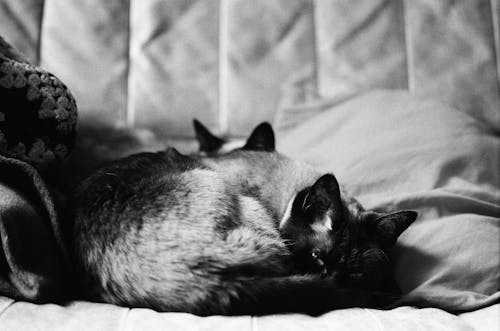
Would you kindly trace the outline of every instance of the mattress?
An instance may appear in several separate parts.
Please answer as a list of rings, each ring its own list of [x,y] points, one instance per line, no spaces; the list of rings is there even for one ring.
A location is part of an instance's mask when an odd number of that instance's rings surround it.
[[[318,317],[311,317],[299,314],[277,315],[262,317],[243,316],[239,317],[228,317],[218,316],[202,317],[181,313],[157,313],[148,309],[131,309],[102,304],[94,304],[83,302],[75,302],[65,307],[50,304],[44,305],[37,305],[21,302],[14,302],[10,299],[0,297],[0,321],[1,329],[6,331],[29,330],[112,330],[222,330],[261,331],[281,329],[292,330],[337,330],[341,331],[362,330],[380,330],[465,331],[493,331],[498,324],[498,305],[462,316],[456,316],[437,309],[419,309],[408,307],[403,307],[388,311],[384,311],[356,308],[334,311]]]

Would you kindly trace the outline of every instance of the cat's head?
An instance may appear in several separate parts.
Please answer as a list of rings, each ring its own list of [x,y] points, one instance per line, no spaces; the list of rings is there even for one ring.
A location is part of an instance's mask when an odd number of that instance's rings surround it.
[[[336,274],[344,285],[362,286],[373,289],[378,288],[392,276],[392,268],[389,258],[389,252],[395,244],[397,239],[416,219],[417,213],[413,211],[403,211],[387,214],[383,214],[364,210],[358,206],[352,209],[349,205],[349,200],[342,199],[339,185],[335,177],[329,173],[321,177],[311,186],[301,191],[291,200],[279,227],[281,234],[288,242],[298,270],[302,272],[316,272],[324,274]]]
[[[209,156],[214,156],[224,154],[235,150],[262,151],[271,152],[275,151],[275,137],[274,132],[270,124],[266,122],[263,122],[257,126],[255,128],[246,140],[239,139],[229,140],[216,136],[198,120],[194,119],[193,123],[196,139],[199,145],[199,154]]]

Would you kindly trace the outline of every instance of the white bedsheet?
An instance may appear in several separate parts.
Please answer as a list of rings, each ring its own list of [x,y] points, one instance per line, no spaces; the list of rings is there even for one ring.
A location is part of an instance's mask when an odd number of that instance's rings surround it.
[[[470,325],[473,326],[476,331],[491,331],[500,330],[500,304],[496,304],[476,311],[460,314],[459,316]]]
[[[356,308],[333,311],[318,317],[312,317],[300,314],[276,315],[261,317],[244,316],[238,317],[225,317],[221,316],[201,317],[184,313],[158,313],[148,309],[129,309],[106,304],[99,304],[84,302],[74,302],[65,308],[54,304],[37,305],[23,302],[15,302],[11,299],[0,297],[0,330],[4,331],[35,330],[49,330],[53,331],[64,330],[81,331],[99,330],[120,331],[143,330],[203,330],[236,331],[313,330],[323,330],[350,331],[355,330],[420,331],[467,331],[474,330],[468,322],[472,318],[469,314],[467,322],[461,318],[435,308],[420,309],[409,307],[402,307],[387,311]],[[484,313],[493,321],[492,311],[488,310]]]

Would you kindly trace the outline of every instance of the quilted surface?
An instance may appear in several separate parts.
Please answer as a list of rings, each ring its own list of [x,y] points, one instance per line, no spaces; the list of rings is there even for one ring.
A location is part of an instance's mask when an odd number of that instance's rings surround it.
[[[91,0],[0,0],[0,33],[32,59],[62,79],[75,94],[83,120],[94,119],[111,125],[149,128],[161,136],[191,137],[190,119],[198,117],[217,133],[236,135],[248,131],[261,121],[272,120],[279,108],[302,103],[318,97],[343,98],[372,88],[407,89],[416,94],[439,98],[482,119],[496,130],[500,129],[499,70],[499,0],[411,0],[399,1],[381,0],[341,1],[321,0],[201,0],[151,1]],[[304,115],[287,113],[283,125],[290,125],[301,119]]]
[[[5,331],[24,330],[111,330],[232,330],[248,331],[267,330],[356,330],[377,330],[468,331],[474,330],[469,323],[457,316],[452,315],[441,310],[431,308],[425,309],[419,309],[408,307],[403,307],[387,311],[355,308],[333,311],[316,318],[300,314],[278,315],[263,317],[241,316],[228,318],[221,316],[199,317],[194,315],[182,313],[157,313],[149,309],[130,309],[104,304],[99,304],[84,302],[74,302],[64,308],[53,304],[38,305],[22,302],[14,302],[9,298],[0,297],[0,324]],[[495,322],[495,310],[481,316]],[[469,319],[476,317],[472,313]],[[487,324],[487,328],[495,324]]]
[[[10,50],[2,45],[3,40],[0,36],[0,104],[4,106],[0,110],[0,153],[28,162],[40,170],[44,170],[66,158],[70,149],[73,147],[76,135],[77,113],[75,100],[66,86],[53,75],[27,63],[16,57],[11,57]]]

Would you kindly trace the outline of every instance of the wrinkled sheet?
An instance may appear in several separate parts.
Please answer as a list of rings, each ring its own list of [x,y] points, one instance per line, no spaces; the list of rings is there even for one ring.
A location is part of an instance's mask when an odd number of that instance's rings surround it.
[[[479,121],[449,106],[433,100],[418,98],[406,92],[390,91],[380,91],[369,93],[328,109],[278,138],[278,149],[290,156],[309,162],[326,172],[333,172],[344,186],[367,208],[381,211],[414,210],[419,212],[418,220],[403,233],[394,252],[396,278],[405,295],[399,303],[424,307],[438,307],[453,311],[473,310],[499,302],[500,296],[500,168],[500,138]]]

